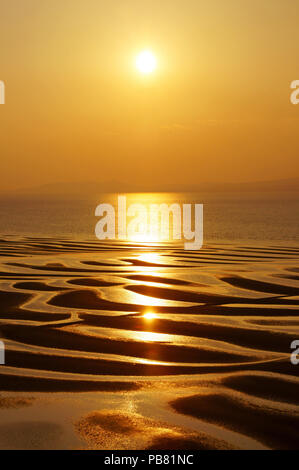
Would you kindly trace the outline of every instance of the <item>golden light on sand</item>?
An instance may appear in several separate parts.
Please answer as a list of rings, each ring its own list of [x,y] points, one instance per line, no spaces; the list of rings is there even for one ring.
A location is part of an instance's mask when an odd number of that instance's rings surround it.
[[[140,73],[144,74],[148,74],[153,73],[157,66],[157,61],[155,55],[149,50],[144,50],[139,53],[136,58],[136,67]]]
[[[146,312],[143,316],[143,318],[145,318],[147,320],[152,320],[156,318],[156,314],[150,311]]]
[[[154,252],[146,252],[141,254],[136,258],[140,261],[148,263],[153,263],[158,264],[160,261],[160,263],[164,260],[162,260],[160,255]]]

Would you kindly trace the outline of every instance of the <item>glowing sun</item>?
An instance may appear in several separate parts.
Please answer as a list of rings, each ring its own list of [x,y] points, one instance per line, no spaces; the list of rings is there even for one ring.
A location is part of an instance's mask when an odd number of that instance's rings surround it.
[[[157,65],[157,61],[155,56],[152,52],[148,50],[144,50],[139,53],[136,58],[136,67],[139,71],[140,73],[145,74],[149,74],[153,72],[156,69]]]

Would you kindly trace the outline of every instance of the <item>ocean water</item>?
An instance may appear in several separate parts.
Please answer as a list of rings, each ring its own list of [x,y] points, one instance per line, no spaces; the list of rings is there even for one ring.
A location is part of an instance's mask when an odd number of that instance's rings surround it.
[[[135,193],[127,194],[127,205],[134,203],[141,203],[147,206],[152,203],[204,204],[204,242],[234,242],[241,241],[246,242],[255,241],[268,242],[295,243],[299,242],[299,226],[298,222],[299,206],[299,194],[288,192],[280,194],[268,192],[260,193]],[[0,199],[0,234],[11,235],[55,237],[66,237],[96,240],[95,227],[99,218],[95,216],[95,210],[98,204],[105,203],[112,203],[117,213],[117,194],[100,194],[102,195],[79,198],[62,197],[58,198],[45,196],[41,198],[31,197],[18,198],[14,197]]]

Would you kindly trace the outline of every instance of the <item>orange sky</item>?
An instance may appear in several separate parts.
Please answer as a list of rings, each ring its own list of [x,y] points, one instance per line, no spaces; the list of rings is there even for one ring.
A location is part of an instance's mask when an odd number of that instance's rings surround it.
[[[11,189],[64,181],[143,181],[193,183],[204,181],[251,181],[299,176],[298,149],[299,106],[290,104],[290,82],[299,78],[297,46],[299,42],[299,3],[292,0],[209,0],[108,0],[2,0],[0,7],[0,79],[6,83],[6,104],[0,107],[1,189]],[[145,47],[157,55],[158,68],[151,76],[141,76],[134,66],[134,56]]]

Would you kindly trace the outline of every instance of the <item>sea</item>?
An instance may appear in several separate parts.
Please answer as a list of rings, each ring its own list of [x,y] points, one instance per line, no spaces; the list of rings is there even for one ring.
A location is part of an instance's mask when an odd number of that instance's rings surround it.
[[[193,204],[203,204],[203,223],[204,243],[217,242],[263,242],[298,243],[299,239],[299,193],[287,192],[280,193],[267,192],[255,193],[251,192],[179,193],[127,193],[127,206],[134,203],[144,204],[147,208],[151,204]],[[81,197],[58,196],[60,197],[46,196],[35,197],[29,196],[17,197],[13,196],[0,198],[0,233],[6,236],[24,236],[61,237],[80,239],[97,240],[95,233],[95,227],[99,217],[95,216],[96,207],[100,204],[107,203],[112,204],[117,216],[118,194],[101,194]]]

